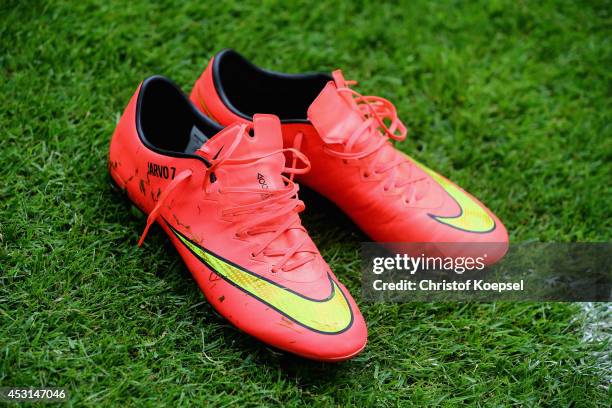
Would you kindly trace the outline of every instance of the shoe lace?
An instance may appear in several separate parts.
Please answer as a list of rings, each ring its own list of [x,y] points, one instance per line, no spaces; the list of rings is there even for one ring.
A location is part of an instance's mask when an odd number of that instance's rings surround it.
[[[301,224],[299,217],[291,216],[304,210],[305,205],[297,196],[299,187],[293,180],[295,174],[304,174],[310,170],[310,163],[306,156],[296,149],[292,148],[278,149],[265,155],[236,159],[230,157],[250,126],[242,124],[234,140],[227,149],[222,148],[216,157],[210,160],[210,165],[206,171],[202,188],[207,192],[216,179],[215,170],[223,166],[250,164],[277,154],[291,153],[293,157],[292,166],[283,168],[282,173],[287,173],[291,177],[281,176],[284,187],[276,189],[267,189],[263,194],[261,188],[239,187],[226,187],[217,189],[219,193],[228,196],[232,194],[249,194],[253,197],[261,196],[261,200],[246,204],[238,204],[229,206],[221,210],[222,217],[240,225],[236,233],[236,238],[242,239],[266,233],[270,233],[251,254],[254,259],[262,254],[267,257],[281,257],[272,267],[272,272],[293,270],[315,259],[317,251],[308,238],[305,228]],[[163,205],[178,187],[192,176],[192,170],[184,170],[177,175],[162,194],[147,219],[147,223],[138,244],[142,245],[150,227],[156,220]],[[290,248],[276,249],[269,248],[270,244],[289,230],[299,230],[304,232]],[[306,167],[296,168],[298,158]],[[289,262],[297,253],[305,254],[291,262]]]
[[[391,147],[390,140],[403,141],[407,134],[407,129],[398,117],[396,108],[391,102],[384,98],[376,96],[365,96],[348,87],[358,82],[350,80],[345,82],[345,86],[337,87],[338,92],[350,95],[355,104],[354,105],[363,118],[363,122],[358,126],[346,140],[329,143],[323,149],[328,154],[346,160],[358,160],[374,154],[373,158],[369,163],[363,174],[366,178],[373,174],[386,175],[383,190],[387,191],[392,188],[400,189],[419,180],[410,180],[409,176],[406,181],[398,184],[399,166],[409,162],[403,155],[394,154],[392,160],[383,162],[385,148]],[[344,145],[341,150],[331,147],[338,144]],[[413,197],[406,201],[412,201]]]

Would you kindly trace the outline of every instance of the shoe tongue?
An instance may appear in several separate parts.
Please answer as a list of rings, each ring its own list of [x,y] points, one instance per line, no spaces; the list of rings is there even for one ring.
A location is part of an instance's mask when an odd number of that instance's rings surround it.
[[[217,178],[223,178],[223,186],[253,188],[260,188],[264,192],[268,189],[281,189],[284,185],[281,175],[286,162],[283,152],[263,157],[275,151],[282,149],[282,138],[280,122],[276,116],[259,114],[254,116],[252,137],[248,132],[244,132],[237,144],[226,159],[232,160],[264,157],[258,160],[243,164],[230,164],[226,166],[221,165],[216,171]],[[227,128],[213,137],[196,152],[210,161],[223,156],[231,149],[241,128],[240,123]]]
[[[309,120],[313,125],[322,139],[326,143],[344,143],[356,129],[362,124],[364,119],[352,97],[348,93],[343,94],[337,89],[347,86],[340,71],[333,72],[334,81],[327,82],[327,84],[310,106],[307,113]]]
[[[285,155],[281,151],[283,142],[280,121],[275,115],[256,114],[253,119],[253,137],[246,131],[241,137],[231,154],[226,159],[231,160],[262,157],[275,151],[279,152],[252,162],[241,164],[220,165],[215,171],[216,176],[220,181],[223,187],[233,187],[261,189],[261,193],[229,193],[232,203],[247,204],[258,202],[270,196],[265,191],[286,187],[281,175],[285,164]],[[241,124],[236,124],[228,127],[208,140],[196,153],[210,161],[219,157],[223,157],[232,146],[238,134],[241,130]],[[303,238],[304,231],[290,228],[266,247],[271,250],[284,250],[291,247]],[[271,232],[255,235],[264,240]],[[296,259],[308,255],[301,253],[296,253],[292,259]],[[270,262],[274,263],[280,258],[270,256]],[[279,220],[270,220],[270,224],[277,224]],[[297,217],[297,213],[285,216]],[[281,222],[287,218],[280,218]],[[303,279],[309,278],[307,274]]]
[[[337,90],[349,86],[339,69],[332,73],[333,81],[329,81],[308,109],[308,118],[315,128],[323,141],[328,144],[339,143],[344,143],[362,123],[364,119],[356,103],[349,92],[342,93]],[[399,173],[395,182],[402,184],[414,180],[426,178],[424,172],[407,162],[397,167]],[[382,151],[378,159],[380,163],[386,163],[394,160],[399,153],[392,144],[388,143],[381,147]],[[413,184],[416,191],[416,198],[419,199],[424,196],[424,192],[428,187],[427,183],[419,181]],[[360,143],[367,143],[367,137],[377,137],[371,134],[365,136],[365,140],[359,141],[355,147],[359,149]],[[375,154],[362,159],[368,162],[374,159]]]
[[[323,141],[328,144],[343,144],[365,120],[356,103],[350,93],[346,92],[339,92],[338,89],[346,87],[347,84],[340,70],[336,70],[332,74],[334,80],[328,83],[308,109],[308,118],[315,128]],[[377,132],[374,134],[370,133],[366,130],[354,146],[357,150],[361,147],[365,148],[373,137],[384,137]],[[383,163],[390,160],[394,157],[393,147],[389,145],[382,148],[384,151],[380,158]]]

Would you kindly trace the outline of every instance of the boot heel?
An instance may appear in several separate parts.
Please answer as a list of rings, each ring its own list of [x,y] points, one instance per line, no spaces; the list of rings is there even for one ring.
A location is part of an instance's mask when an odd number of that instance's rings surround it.
[[[114,178],[108,173],[109,184],[111,191],[128,207],[130,212],[135,218],[140,219],[146,218],[146,213],[140,209],[137,205],[132,202],[128,195],[127,190],[118,185]]]

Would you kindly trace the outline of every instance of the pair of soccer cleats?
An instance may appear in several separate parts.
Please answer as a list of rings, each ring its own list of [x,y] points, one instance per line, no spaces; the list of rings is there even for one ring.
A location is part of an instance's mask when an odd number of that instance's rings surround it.
[[[504,226],[491,211],[453,183],[396,149],[391,142],[405,139],[406,129],[392,104],[384,98],[359,95],[343,77],[341,72],[288,75],[260,69],[230,49],[215,55],[187,98],[175,84],[160,75],[148,78],[137,89],[122,116],[110,143],[109,171],[114,182],[148,218],[139,246],[153,223],[158,223],[173,243],[211,305],[239,329],[275,347],[313,360],[338,361],[354,357],[367,345],[367,326],[353,298],[332,272],[301,223],[299,214],[306,207],[298,197],[298,181],[333,201],[374,241],[386,242],[457,243],[501,243],[500,251],[488,257],[491,263],[503,256],[508,239]]]

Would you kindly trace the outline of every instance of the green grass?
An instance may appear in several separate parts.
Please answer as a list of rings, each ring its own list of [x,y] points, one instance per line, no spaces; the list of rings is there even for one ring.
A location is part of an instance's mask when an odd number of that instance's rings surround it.
[[[0,7],[0,271],[0,386],[67,386],[73,406],[147,405],[151,406],[301,404],[371,406],[425,405],[538,406],[610,406],[612,396],[592,355],[606,346],[583,342],[577,304],[361,304],[370,332],[367,350],[352,361],[334,365],[313,363],[269,350],[266,346],[230,327],[205,301],[179,257],[158,229],[150,235],[142,250],[135,245],[145,222],[135,217],[109,191],[106,175],[108,144],[117,119],[140,80],[153,73],[167,74],[188,90],[214,51],[231,46],[264,66],[288,72],[342,68],[348,78],[359,80],[359,91],[391,98],[411,132],[401,148],[459,183],[487,203],[507,225],[512,241],[610,241],[612,229],[611,28],[610,1],[541,1],[448,2],[408,1],[392,5],[338,1],[314,5],[304,2],[290,9],[282,2],[207,2],[91,1],[4,1]],[[304,219],[325,258],[359,300],[358,246],[363,237],[336,209],[309,200]]]

